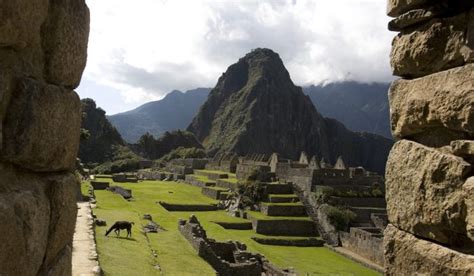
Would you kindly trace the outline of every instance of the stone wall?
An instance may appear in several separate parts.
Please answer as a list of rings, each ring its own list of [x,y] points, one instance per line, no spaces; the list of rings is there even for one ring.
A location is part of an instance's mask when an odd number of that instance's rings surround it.
[[[393,82],[389,92],[392,134],[398,141],[391,150],[386,171],[386,193],[389,224],[385,231],[385,262],[387,275],[411,275],[416,273],[430,275],[474,275],[473,255],[474,241],[473,231],[474,219],[474,193],[469,178],[473,175],[474,113],[474,2],[470,0],[458,1],[429,1],[425,0],[409,1],[388,0],[388,14],[396,18],[389,23],[389,29],[400,32],[392,42],[391,63],[394,74],[403,78]]]
[[[315,236],[317,233],[316,227],[314,222],[309,220],[303,220],[295,219],[291,220],[291,223],[287,222],[290,220],[281,219],[283,220],[274,219],[270,220],[262,220],[251,218],[253,228],[256,233],[265,235],[284,236]]]
[[[246,245],[239,242],[227,241],[229,242],[219,242],[208,238],[206,232],[201,225],[195,216],[193,214],[188,221],[180,220],[178,228],[181,233],[191,244],[193,248],[197,251],[198,255],[211,265],[216,271],[218,275],[226,275],[230,276],[245,275],[253,276],[268,275],[288,276],[295,274],[279,269],[273,265],[260,254],[254,254],[246,251]]]
[[[90,181],[90,183],[94,190],[103,190],[107,189],[110,185],[109,182],[95,181]]]
[[[340,238],[342,246],[370,260],[383,267],[384,265],[384,255],[383,236],[379,228],[356,228],[352,227],[349,232],[340,232]]]
[[[170,164],[181,166],[190,167],[188,168],[199,170],[204,169],[206,165],[209,161],[209,159],[189,158],[185,158],[187,159],[175,159],[171,161],[170,160]]]
[[[237,164],[236,171],[236,177],[239,179],[244,180],[248,178],[254,171],[258,171],[262,179],[259,180],[263,181],[269,181],[270,179],[271,172],[269,171],[271,170],[270,166],[266,165],[249,164],[243,163],[239,163],[241,164]]]
[[[89,11],[84,0],[14,0],[16,1],[0,1],[0,222],[2,233],[0,237],[0,275],[71,275],[71,250],[76,214],[76,196],[79,183],[72,172],[74,168],[78,149],[81,118],[80,101],[78,95],[72,90],[78,86],[86,61],[89,26]]]

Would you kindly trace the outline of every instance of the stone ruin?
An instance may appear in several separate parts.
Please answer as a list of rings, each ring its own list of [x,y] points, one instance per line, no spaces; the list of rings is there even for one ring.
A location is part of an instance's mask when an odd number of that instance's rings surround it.
[[[137,174],[139,179],[148,180],[176,180],[174,181],[184,180],[187,174],[192,174],[194,170],[204,170],[210,159],[196,158],[182,158],[180,159],[174,159],[167,163],[165,168],[158,171],[152,170],[139,170]]]
[[[218,242],[212,239],[208,238],[206,232],[201,225],[195,216],[191,215],[188,221],[182,220],[179,221],[178,229],[187,240],[189,241],[200,257],[207,261],[216,271],[218,275],[234,276],[243,275],[253,276],[270,275],[278,276],[295,275],[292,271],[286,270],[282,270],[273,265],[260,254],[254,254],[246,251],[246,245],[236,241]]]
[[[270,168],[269,163],[270,156],[266,154],[250,154],[239,158],[239,161],[236,168],[236,177],[239,179],[246,179],[249,175],[255,171],[259,172],[260,181],[269,182],[274,178],[274,173],[272,173]]]
[[[391,64],[394,75],[402,77],[392,83],[389,93],[392,133],[398,141],[391,150],[386,169],[386,193],[389,224],[385,231],[385,262],[387,275],[411,275],[415,273],[427,275],[474,275],[474,180],[473,176],[474,138],[474,52],[474,0],[448,1],[429,1],[425,0],[409,1],[389,0],[387,14],[395,18],[389,24],[389,29],[398,32],[392,43]]]
[[[112,179],[114,182],[121,183],[128,182],[137,183],[138,181],[138,177],[134,174],[118,173],[112,175]]]
[[[121,195],[124,199],[129,200],[133,199],[132,198],[132,190],[130,189],[126,189],[120,186],[110,186],[105,189],[107,190],[114,193]]]
[[[239,161],[238,159],[238,155],[232,152],[227,152],[229,153],[218,153],[205,165],[205,169],[208,170],[213,170],[224,171],[232,173],[235,173],[237,165]]]
[[[16,0],[0,2],[0,128],[0,221],[2,233],[0,237],[0,275],[71,275],[71,249],[77,210],[76,199],[79,184],[73,172],[78,152],[81,117],[81,108],[79,96],[72,90],[78,86],[86,62],[89,27],[89,11],[84,0],[44,1]]]

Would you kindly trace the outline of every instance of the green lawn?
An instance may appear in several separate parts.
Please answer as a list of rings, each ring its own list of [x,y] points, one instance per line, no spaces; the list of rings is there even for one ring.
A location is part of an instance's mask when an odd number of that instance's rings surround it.
[[[210,180],[207,176],[199,175],[192,175],[196,178],[195,179],[205,183],[216,183],[216,181],[214,180]]]
[[[135,200],[129,202],[117,195],[107,191],[96,191],[97,207],[94,211],[98,218],[106,220],[109,228],[115,220],[127,220],[136,222],[133,231],[133,239],[117,238],[113,232],[107,237],[103,236],[107,227],[97,227],[97,243],[100,263],[107,275],[160,275],[160,270],[153,267],[159,265],[163,275],[215,275],[213,269],[203,260],[196,253],[177,229],[177,223],[180,218],[187,219],[192,212],[168,212],[156,202],[208,204],[217,202],[203,195],[200,188],[189,185],[172,182],[145,181],[137,183],[119,183],[118,185],[131,189]],[[246,220],[229,216],[223,211],[214,211],[210,212],[195,212],[210,237],[219,240],[238,240],[248,245],[248,250],[263,254],[272,262],[281,267],[294,267],[300,275],[330,274],[335,275],[377,275],[377,273],[362,266],[324,247],[288,247],[263,245],[251,240],[252,236],[265,237],[257,234],[252,230],[226,230],[211,221],[242,222]],[[140,218],[146,213],[150,213],[155,221],[168,231],[145,235],[141,233],[141,226],[147,223]],[[153,257],[152,250],[157,253],[157,258]]]
[[[205,173],[220,174],[227,174],[229,178],[236,178],[236,174],[234,173],[230,173],[225,171],[213,170],[195,170],[197,171]]]

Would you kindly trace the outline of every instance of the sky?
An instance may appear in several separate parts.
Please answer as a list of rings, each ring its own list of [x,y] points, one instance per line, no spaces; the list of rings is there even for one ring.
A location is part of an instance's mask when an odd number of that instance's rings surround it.
[[[184,91],[200,87],[214,87],[219,77],[228,67],[254,48],[265,47],[278,52],[295,84],[302,86],[349,80],[364,82],[385,82],[393,79],[389,65],[390,44],[394,34],[387,30],[387,24],[390,19],[385,15],[386,1],[376,0],[240,0],[86,0],[91,13],[91,26],[88,50],[88,59],[81,83],[77,90],[81,98],[91,97],[110,115],[129,110],[149,101],[158,100],[174,89]]]

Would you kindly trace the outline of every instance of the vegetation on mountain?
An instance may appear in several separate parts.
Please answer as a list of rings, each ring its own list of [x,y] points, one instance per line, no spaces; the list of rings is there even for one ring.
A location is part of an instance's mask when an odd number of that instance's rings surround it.
[[[201,148],[196,148],[194,147],[190,148],[178,147],[160,158],[160,160],[166,162],[170,161],[174,159],[198,158],[206,158],[207,156],[206,152]]]
[[[179,148],[186,148],[202,149],[202,146],[192,133],[185,131],[178,130],[171,132],[165,132],[160,138],[156,139],[149,133],[147,133],[141,137],[136,144],[131,145],[132,150],[134,150],[138,154],[148,159],[155,160],[160,158]],[[174,153],[176,155],[191,155],[193,152],[185,152],[181,149],[181,150]]]
[[[110,172],[114,172],[123,168],[129,168],[138,167],[138,163],[139,157],[128,149],[126,144],[116,129],[110,124],[105,115],[105,111],[98,107],[92,99],[85,99],[81,100],[83,116],[81,126],[82,127],[79,153],[79,157],[85,165],[90,168],[94,168],[100,164],[104,164],[100,170],[105,173]]]

